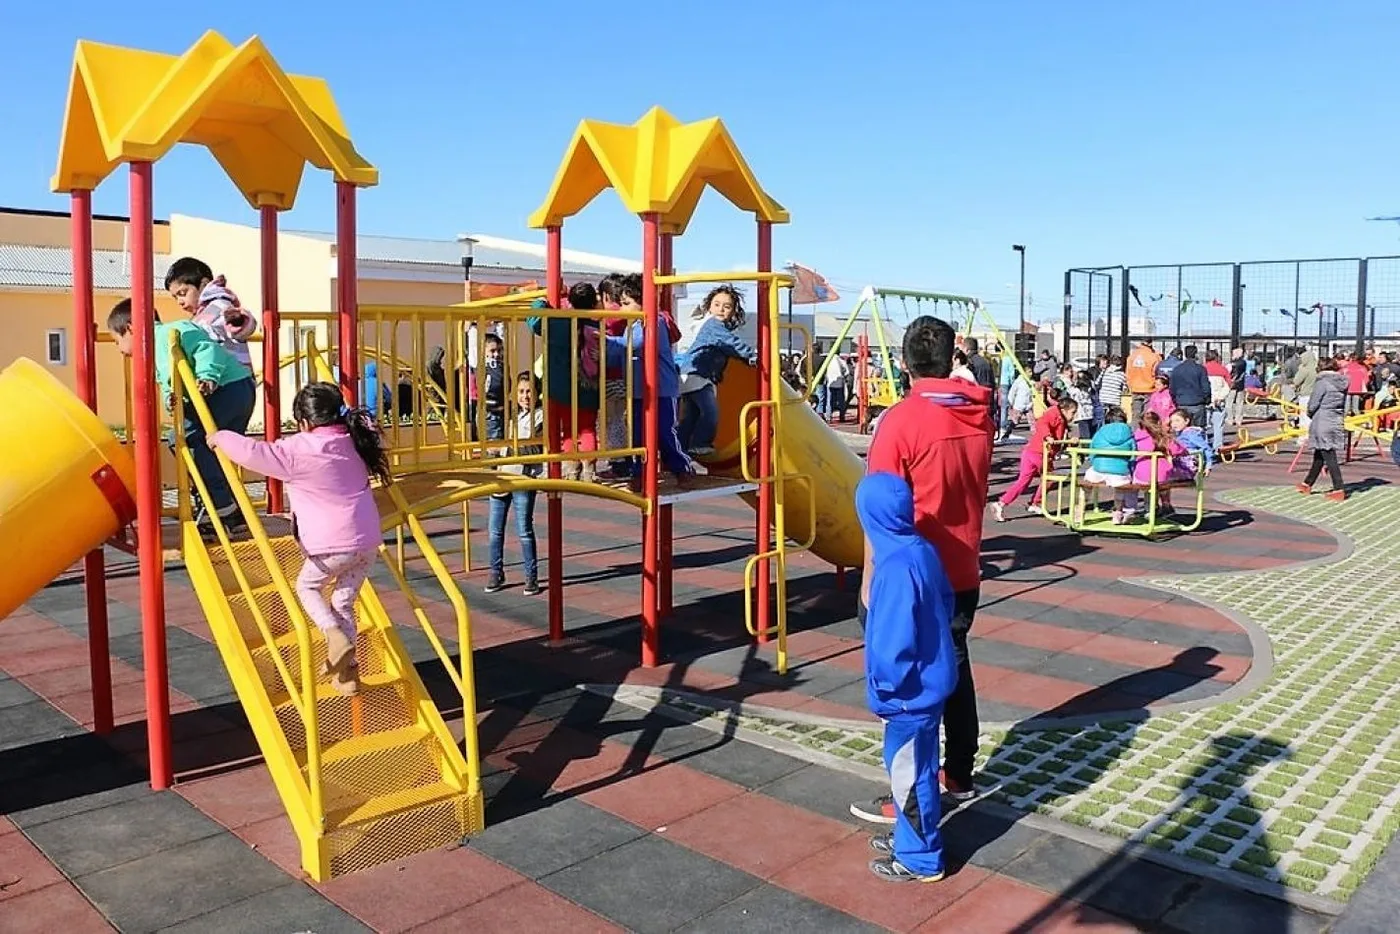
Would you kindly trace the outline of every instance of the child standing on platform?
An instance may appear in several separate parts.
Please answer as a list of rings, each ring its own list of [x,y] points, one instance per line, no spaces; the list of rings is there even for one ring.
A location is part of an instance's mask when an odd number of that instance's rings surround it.
[[[916,531],[913,491],[903,477],[878,472],[865,477],[856,489],[856,508],[871,551],[873,571],[869,589],[865,627],[866,695],[871,711],[884,721],[884,762],[890,778],[895,824],[892,834],[871,839],[871,848],[885,855],[869,862],[869,870],[884,881],[934,883],[944,877],[943,848],[940,832],[939,729],[944,705],[959,680],[951,630],[955,595],[935,548]]]
[[[174,410],[172,365],[169,337],[172,331],[178,334],[181,351],[190,364],[197,382],[195,387],[186,386],[186,395],[196,389],[203,396],[216,428],[241,433],[246,429],[255,404],[256,388],[250,370],[191,320],[161,323],[157,317],[154,329],[154,367],[157,384],[161,388],[167,410]],[[226,531],[231,533],[245,524],[226,477],[207,443],[203,426],[191,408],[186,408],[181,430],[210,497],[196,519],[203,537],[214,538],[213,515],[217,515]],[[130,299],[123,299],[114,306],[107,319],[107,326],[120,353],[130,357],[132,350],[132,312]]]
[[[548,366],[545,391],[549,402],[549,434],[562,440],[561,451],[582,453],[597,451],[596,423],[600,400],[599,385],[600,370],[598,322],[589,318],[572,319],[561,317],[549,317],[546,328],[543,316],[527,317],[527,325],[535,334],[544,336]],[[569,305],[576,310],[591,310],[597,308],[597,292],[590,283],[577,283],[569,289]],[[565,462],[562,466],[562,478],[590,482],[596,481],[595,459]],[[549,306],[542,298],[532,304],[535,309],[545,309]],[[573,431],[575,398],[577,406],[577,439]]]
[[[355,651],[357,632],[353,609],[357,594],[373,566],[382,538],[379,515],[370,487],[371,476],[390,482],[389,459],[368,410],[347,408],[336,384],[320,382],[304,386],[293,399],[292,413],[298,425],[298,433],[270,443],[250,438],[238,432],[218,431],[209,440],[210,447],[222,450],[229,460],[265,476],[285,482],[291,501],[295,534],[306,557],[296,583],[296,592],[306,614],[327,639],[327,660],[320,673],[329,676],[334,688],[345,695],[359,692],[359,682]]]
[[[688,380],[688,387],[680,398],[681,414],[678,435],[683,450],[694,456],[707,456],[714,452],[714,441],[719,419],[716,384],[720,382],[729,359],[741,359],[753,367],[757,362],[757,350],[733,333],[744,325],[745,317],[741,295],[732,285],[721,285],[710,291],[703,304],[706,316],[687,350],[677,360],[683,380]]]
[[[659,451],[661,464],[681,482],[705,471],[682,451],[677,434],[676,407],[679,394],[680,376],[674,353],[674,345],[682,336],[672,317],[664,311],[659,311],[657,404],[659,408]],[[627,331],[624,340],[631,355],[634,367],[632,391],[633,403],[633,445],[640,448],[645,442],[644,394],[645,390],[644,326],[642,321],[634,321]],[[640,274],[630,274],[624,280],[621,287],[621,309],[640,312],[643,300],[643,282]]]
[[[525,582],[522,595],[531,596],[540,593],[535,531],[533,519],[537,490],[518,490],[491,494],[488,532],[490,573],[485,592],[494,594],[505,587],[504,562],[505,523],[511,508],[515,510],[517,535],[520,541]],[[530,372],[521,372],[516,381],[516,426],[511,438],[518,443],[534,439],[534,444],[519,444],[518,455],[527,456],[543,454],[544,414],[537,397],[535,378]],[[533,478],[542,475],[543,464],[502,464],[499,471]],[[500,456],[511,456],[511,448],[500,449]]]
[[[256,319],[242,308],[238,297],[228,287],[224,276],[215,277],[207,263],[192,257],[182,257],[170,265],[164,280],[166,290],[199,327],[234,356],[241,364],[251,369],[251,358],[246,341],[256,332]]]

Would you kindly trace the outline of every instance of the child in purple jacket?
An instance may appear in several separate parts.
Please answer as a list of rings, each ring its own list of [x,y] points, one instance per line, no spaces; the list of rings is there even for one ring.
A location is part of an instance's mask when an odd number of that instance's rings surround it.
[[[327,662],[322,672],[342,694],[355,694],[359,689],[355,650],[357,631],[353,611],[356,596],[374,564],[382,538],[380,519],[370,487],[371,474],[388,483],[390,472],[388,458],[368,411],[346,407],[336,384],[312,383],[299,390],[292,404],[299,433],[268,444],[231,431],[219,431],[209,438],[209,446],[223,451],[231,461],[273,479],[284,481],[290,494],[295,533],[306,556],[295,590],[309,619],[322,631],[327,643]],[[332,586],[329,603],[323,595],[328,584]]]

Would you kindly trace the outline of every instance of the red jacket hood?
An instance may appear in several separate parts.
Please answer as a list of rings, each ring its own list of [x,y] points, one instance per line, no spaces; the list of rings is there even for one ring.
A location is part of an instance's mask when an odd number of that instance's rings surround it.
[[[927,397],[940,402],[950,414],[965,422],[976,422],[978,427],[985,427],[985,420],[991,401],[991,390],[963,379],[943,378],[923,378],[912,381],[909,397]]]

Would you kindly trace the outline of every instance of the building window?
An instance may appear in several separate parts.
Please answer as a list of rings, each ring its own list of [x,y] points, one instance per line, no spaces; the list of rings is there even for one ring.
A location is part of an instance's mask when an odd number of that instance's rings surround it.
[[[59,328],[46,330],[46,359],[49,364],[62,366],[67,364],[67,350],[66,329]]]

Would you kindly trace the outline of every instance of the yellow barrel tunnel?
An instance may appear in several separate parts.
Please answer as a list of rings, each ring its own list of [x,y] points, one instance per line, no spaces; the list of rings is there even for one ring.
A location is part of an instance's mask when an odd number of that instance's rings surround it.
[[[20,358],[0,373],[0,432],[10,453],[0,470],[0,602],[2,620],[89,551],[105,542],[135,518],[135,468],[131,457],[109,428],[49,371],[29,358]]]

